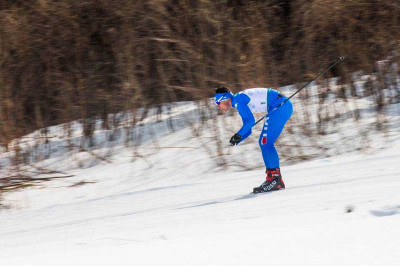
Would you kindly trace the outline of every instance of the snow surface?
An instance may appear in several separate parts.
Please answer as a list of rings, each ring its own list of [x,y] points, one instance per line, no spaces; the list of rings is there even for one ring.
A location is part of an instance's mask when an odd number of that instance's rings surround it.
[[[189,127],[185,127],[173,133],[163,134],[162,125],[153,125],[159,128],[158,142],[152,146],[147,143],[145,157],[135,155],[123,145],[115,146],[108,162],[96,163],[94,167],[72,170],[71,162],[88,158],[81,154],[75,154],[65,158],[54,156],[42,164],[75,175],[69,178],[57,179],[39,186],[3,195],[4,203],[12,208],[0,210],[0,265],[196,265],[352,265],[400,265],[400,154],[399,115],[392,116],[393,122],[386,132],[386,138],[376,134],[371,144],[380,146],[360,152],[354,152],[292,165],[285,164],[281,167],[287,190],[254,196],[249,194],[253,187],[260,185],[265,177],[256,141],[258,134],[248,144],[224,148],[228,157],[255,161],[250,171],[239,167],[217,168],[199,139],[193,138]],[[356,126],[345,120],[341,125],[348,133]],[[339,138],[328,135],[328,141],[339,143]],[[210,133],[200,138],[213,137]]]

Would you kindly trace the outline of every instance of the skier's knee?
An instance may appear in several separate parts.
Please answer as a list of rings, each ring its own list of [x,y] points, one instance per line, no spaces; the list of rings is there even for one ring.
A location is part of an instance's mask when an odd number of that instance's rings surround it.
[[[265,148],[269,148],[274,146],[274,141],[267,140],[269,139],[266,137],[261,137],[259,140],[259,145],[261,148],[261,149]]]
[[[259,145],[261,148],[266,145],[268,144],[267,138],[266,134],[265,136],[260,136],[259,141]]]

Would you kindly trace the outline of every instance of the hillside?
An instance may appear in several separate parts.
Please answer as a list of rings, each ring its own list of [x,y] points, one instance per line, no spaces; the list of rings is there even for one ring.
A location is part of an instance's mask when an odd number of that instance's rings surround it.
[[[400,235],[400,188],[398,116],[393,116],[392,126],[387,130],[385,139],[377,135],[376,143],[384,145],[363,151],[342,154],[295,164],[285,163],[281,170],[288,189],[254,197],[248,193],[264,179],[263,168],[256,164],[249,170],[233,166],[227,168],[217,167],[187,128],[171,133],[158,135],[155,147],[146,142],[147,157],[133,159],[131,149],[117,144],[108,162],[100,162],[91,167],[68,171],[73,177],[58,179],[16,192],[4,194],[4,202],[12,208],[0,211],[0,265],[202,265],[247,265],[261,263],[271,265],[398,265],[400,261],[398,246]],[[70,158],[53,156],[44,163],[64,171],[75,158],[87,158],[84,152]],[[240,159],[244,151],[256,147],[256,143],[250,141],[248,145],[233,147],[230,157]],[[162,128],[162,122],[154,125]]]

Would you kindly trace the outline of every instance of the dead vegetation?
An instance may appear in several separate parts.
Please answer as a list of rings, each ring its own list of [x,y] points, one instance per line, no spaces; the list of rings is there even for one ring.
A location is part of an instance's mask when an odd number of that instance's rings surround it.
[[[216,85],[226,84],[236,91],[253,86],[274,87],[304,82],[338,56],[346,56],[345,62],[327,74],[326,78],[337,77],[342,89],[333,93],[337,99],[346,101],[349,97],[373,97],[377,128],[385,129],[384,106],[399,102],[398,68],[392,68],[399,64],[400,4],[394,1],[325,0],[301,1],[280,0],[268,1],[244,0],[214,1],[182,0],[141,1],[121,0],[70,0],[66,1],[44,0],[17,1],[3,0],[0,5],[0,149],[14,153],[13,163],[16,167],[49,158],[52,151],[37,152],[24,150],[13,140],[39,129],[43,130],[36,142],[41,145],[50,142],[47,127],[65,123],[65,137],[69,140],[71,134],[70,121],[79,121],[83,126],[84,136],[81,141],[69,144],[69,151],[89,151],[96,160],[108,162],[107,153],[101,154],[93,153],[90,149],[99,145],[93,135],[97,121],[101,121],[102,128],[108,132],[110,141],[119,137],[121,126],[125,131],[126,143],[134,148],[134,157],[141,157],[136,148],[143,135],[133,130],[148,114],[149,108],[158,108],[161,115],[163,103],[193,100],[199,101],[199,114],[206,122],[210,117],[204,99],[211,96]],[[308,128],[307,91],[297,100],[305,102],[297,109],[303,123],[297,126],[305,136],[315,140],[318,135],[328,134],[329,124],[340,123],[346,105],[326,106],[327,99],[332,92],[327,84],[319,94],[320,113],[317,130]],[[226,164],[219,131],[214,126],[218,151],[207,150],[211,157],[217,157],[219,166]],[[372,76],[361,95],[356,89],[358,80],[356,74]],[[348,108],[356,123],[361,118],[357,108]],[[205,128],[191,127],[194,135],[199,135]],[[306,154],[301,153],[288,155],[303,159]],[[302,143],[292,143],[301,151]],[[126,115],[133,118],[124,124]],[[17,178],[27,178],[20,172]],[[19,182],[13,179],[10,184]]]

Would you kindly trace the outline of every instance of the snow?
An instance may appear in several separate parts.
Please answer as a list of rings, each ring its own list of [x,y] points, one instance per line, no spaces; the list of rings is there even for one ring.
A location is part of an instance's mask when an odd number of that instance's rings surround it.
[[[75,176],[43,183],[38,186],[3,195],[4,203],[12,208],[0,210],[0,265],[223,265],[249,265],[254,264],[281,265],[400,265],[400,160],[399,115],[393,112],[392,121],[384,137],[376,131],[368,150],[339,153],[334,150],[344,135],[352,137],[357,134],[356,127],[370,128],[366,126],[373,117],[367,117],[357,125],[349,119],[337,125],[338,132],[325,136],[324,143],[329,143],[326,157],[295,164],[287,162],[281,166],[287,190],[254,196],[248,193],[263,182],[265,175],[257,145],[258,133],[244,145],[223,148],[224,154],[237,165],[240,161],[252,163],[248,170],[242,167],[218,167],[208,158],[210,151],[202,145],[213,137],[212,131],[194,139],[189,126],[165,135],[165,123],[157,124],[152,116],[141,122],[157,128],[157,143],[151,143],[151,139],[145,140],[146,146],[139,151],[146,157],[135,156],[131,149],[117,142],[108,162],[98,162],[81,169],[73,166],[77,160],[85,161],[88,157],[86,153],[72,154],[56,153],[39,165],[54,168]],[[187,115],[196,109],[192,103],[183,103],[160,120]],[[226,130],[221,133],[228,136],[235,123],[226,128],[220,116],[214,121]],[[74,138],[78,138],[80,130],[78,125],[74,125]],[[57,135],[61,127],[52,127],[52,133]],[[224,118],[233,121],[239,120],[235,116]],[[284,132],[281,138],[287,138]]]

